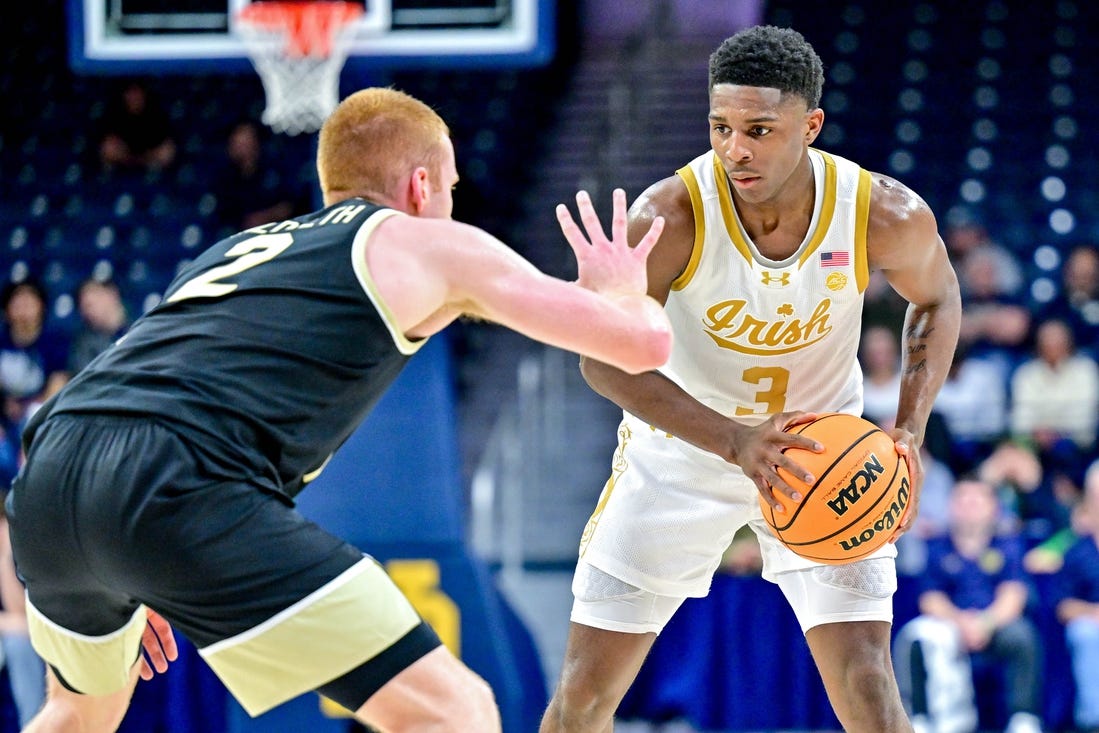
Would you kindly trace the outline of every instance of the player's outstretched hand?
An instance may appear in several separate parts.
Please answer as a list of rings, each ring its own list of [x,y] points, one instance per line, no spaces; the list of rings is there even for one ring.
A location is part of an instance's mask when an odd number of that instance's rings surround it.
[[[557,205],[556,213],[562,231],[572,248],[578,263],[578,284],[588,289],[603,293],[643,294],[647,292],[646,260],[664,228],[664,217],[655,217],[649,230],[636,246],[631,248],[627,238],[627,209],[625,191],[616,188],[613,193],[613,213],[611,227],[611,238],[607,238],[587,192],[581,190],[576,197],[579,215],[587,235],[582,232],[564,204]]]
[[[178,649],[171,626],[165,619],[151,609],[147,609],[147,624],[142,637],[142,645],[144,652],[140,661],[140,678],[147,681],[153,679],[155,673],[163,673],[168,670],[169,663],[176,660],[178,656]]]
[[[803,498],[798,490],[787,482],[778,471],[780,467],[788,474],[799,478],[810,485],[816,479],[784,452],[789,448],[796,447],[819,453],[824,447],[810,437],[784,432],[790,427],[815,420],[819,414],[793,411],[773,415],[758,425],[740,430],[737,438],[736,461],[747,477],[755,483],[764,500],[778,512],[782,514],[785,510],[774,496],[774,492],[781,492],[796,502]]]

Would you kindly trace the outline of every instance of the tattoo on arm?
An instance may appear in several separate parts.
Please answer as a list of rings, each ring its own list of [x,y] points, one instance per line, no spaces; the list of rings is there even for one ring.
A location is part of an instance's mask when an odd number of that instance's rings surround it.
[[[906,349],[909,364],[905,367],[905,374],[916,374],[925,370],[927,366],[925,353],[928,345],[922,341],[929,338],[934,331],[934,327],[921,323],[916,323],[907,329],[906,336],[908,342]]]
[[[917,323],[909,327],[905,335],[909,339],[925,339],[930,337],[934,333],[935,328],[926,324]]]

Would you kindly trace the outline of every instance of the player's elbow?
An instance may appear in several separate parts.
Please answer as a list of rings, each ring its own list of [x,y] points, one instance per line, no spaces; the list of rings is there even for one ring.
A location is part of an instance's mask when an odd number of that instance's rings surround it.
[[[632,374],[654,370],[664,365],[670,356],[673,343],[672,329],[665,323],[648,324],[639,330],[633,340],[631,347],[628,351],[628,358],[624,359],[619,365],[622,370]]]

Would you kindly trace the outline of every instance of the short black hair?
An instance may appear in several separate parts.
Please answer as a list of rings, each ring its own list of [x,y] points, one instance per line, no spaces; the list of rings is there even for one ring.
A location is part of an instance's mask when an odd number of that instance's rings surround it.
[[[788,28],[765,25],[748,28],[726,39],[711,55],[709,61],[709,91],[717,84],[730,84],[780,89],[783,94],[795,94],[806,100],[809,110],[819,106],[824,77],[822,61],[813,48],[800,33]]]

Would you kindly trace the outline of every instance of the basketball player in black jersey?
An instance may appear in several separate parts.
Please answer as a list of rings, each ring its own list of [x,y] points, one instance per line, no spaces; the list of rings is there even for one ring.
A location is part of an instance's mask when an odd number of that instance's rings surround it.
[[[663,226],[659,220],[636,249],[627,245],[625,193],[615,191],[612,238],[605,236],[586,193],[577,197],[587,239],[562,205],[558,219],[579,263],[578,283],[547,277],[485,232],[450,220],[456,168],[447,126],[429,107],[391,89],[365,89],[344,100],[319,133],[318,169],[326,207],[310,215],[246,230],[211,247],[178,275],[159,304],[40,410],[25,434],[26,461],[8,501],[16,563],[27,585],[29,625],[34,646],[50,667],[48,701],[28,730],[112,731],[120,724],[137,678],[153,674],[139,653],[144,640],[153,667],[162,671],[174,653],[171,626],[185,634],[248,712],[255,715],[313,689],[354,711],[356,719],[385,731],[499,732],[499,715],[487,685],[447,651],[373,559],[306,520],[293,509],[293,498],[323,467],[425,340],[464,313],[497,322],[536,339],[638,372],[662,365],[670,351],[670,327],[659,304],[647,296],[646,259]]]

